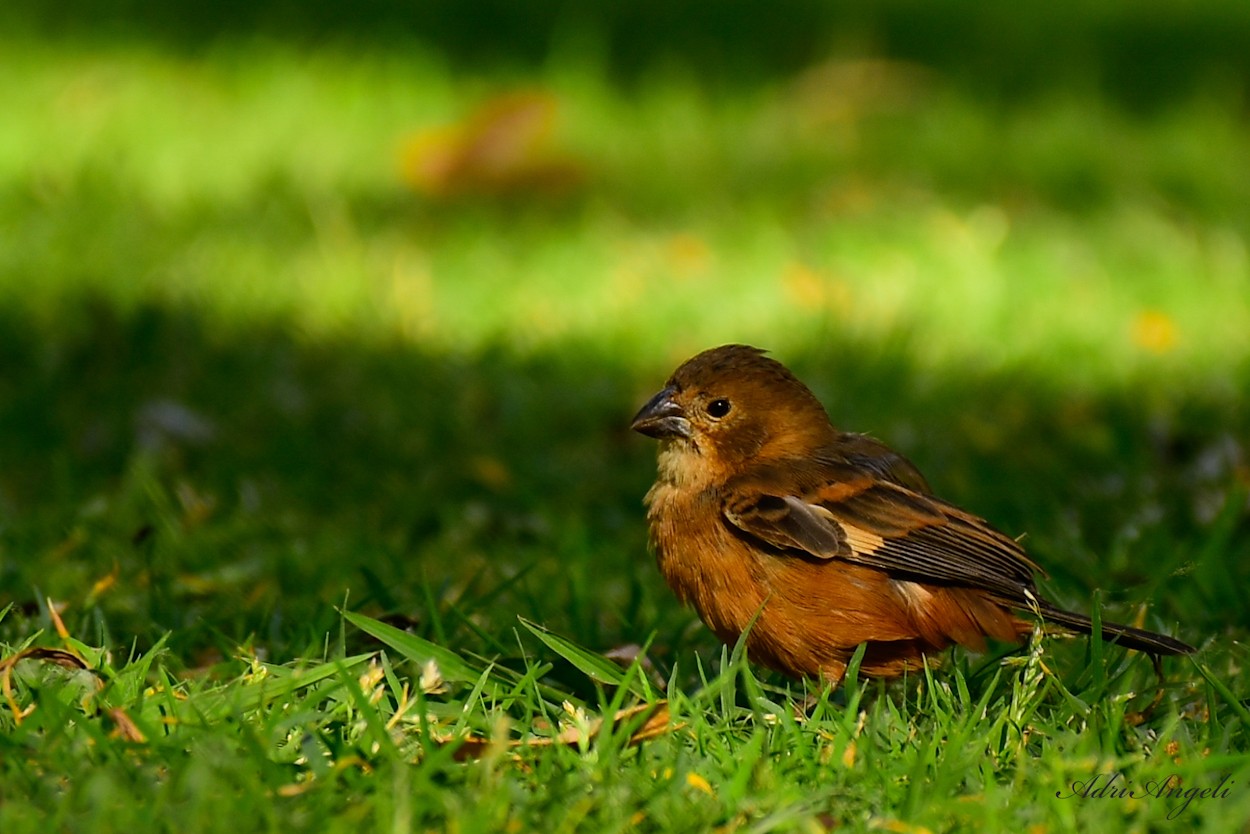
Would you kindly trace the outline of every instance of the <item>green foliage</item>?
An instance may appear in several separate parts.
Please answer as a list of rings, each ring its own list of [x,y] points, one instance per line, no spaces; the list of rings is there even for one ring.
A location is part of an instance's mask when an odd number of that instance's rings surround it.
[[[611,15],[599,47],[564,32],[542,59],[464,72],[465,54],[404,41],[325,45],[313,23],[285,39],[209,38],[188,51],[158,22],[37,41],[9,27],[0,55],[0,133],[0,823],[0,831],[721,830],[1235,830],[1250,819],[1250,677],[1244,645],[1250,607],[1250,412],[1250,137],[1241,101],[1245,51],[1213,50],[1148,107],[1126,61],[1168,19],[1114,3],[1070,21],[1080,59],[1054,78],[1026,73],[1036,33],[959,3],[948,14],[897,3],[859,21],[893,56],[924,58],[928,66],[827,64],[799,77],[765,45],[752,59],[769,70],[739,87],[643,55],[631,85],[617,85]],[[1203,647],[1195,661],[1168,660],[1162,684],[1146,659],[1094,641],[1057,639],[975,658],[961,652],[918,679],[819,692],[757,673],[676,605],[647,555],[641,497],[654,473],[651,444],[627,433],[628,417],[682,357],[726,340],[767,346],[812,384],[840,426],[874,433],[915,459],[940,493],[1027,540],[1057,602],[1170,631]],[[461,119],[479,103],[517,85],[541,89],[561,106],[551,142],[583,175],[570,190],[434,198],[405,184],[398,159],[412,130]],[[1212,1],[1170,31],[1239,42],[1244,12]],[[978,34],[979,60],[912,32],[933,17]],[[1226,797],[1142,796],[1172,777]],[[981,60],[1005,68],[1000,87],[967,79]]]
[[[1237,785],[1250,775],[1244,744],[1250,724],[1239,726],[1223,683],[1167,685],[1162,712],[1149,699],[1156,684],[1145,660],[1115,661],[1110,688],[1090,687],[1102,672],[1064,658],[1067,674],[1052,672],[1041,642],[1011,664],[958,665],[889,687],[850,684],[839,693],[794,691],[761,683],[736,653],[696,687],[670,686],[667,720],[647,741],[589,724],[588,715],[609,715],[637,696],[610,688],[587,703],[538,682],[552,667],[540,664],[510,686],[488,668],[475,680],[431,672],[430,646],[378,621],[351,614],[351,620],[400,653],[402,661],[382,652],[280,667],[242,656],[206,679],[148,672],[149,656],[115,667],[106,658],[89,673],[105,683],[93,695],[19,661],[11,690],[16,701],[34,706],[19,723],[4,716],[1,819],[7,831],[37,831],[48,819],[65,827],[224,830],[244,814],[251,828],[313,830],[451,825],[469,831],[541,827],[668,830],[727,826],[766,830],[1007,828],[1035,824],[1145,828],[1180,820],[1188,830],[1219,830],[1250,810]],[[607,662],[562,637],[559,654],[574,664]],[[151,683],[144,690],[127,690],[119,683],[138,664]],[[466,670],[472,663],[440,648],[436,669]],[[1138,791],[1136,800],[1095,794],[1107,782]],[[1172,784],[1210,792],[1205,798],[1163,793]],[[1202,720],[1191,709],[1210,709]]]

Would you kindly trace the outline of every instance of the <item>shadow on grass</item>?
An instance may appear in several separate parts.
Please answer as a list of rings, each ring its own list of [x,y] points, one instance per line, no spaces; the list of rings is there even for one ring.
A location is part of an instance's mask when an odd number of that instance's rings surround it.
[[[1096,90],[1129,109],[1148,111],[1211,89],[1245,89],[1250,76],[1250,10],[1235,0],[1218,0],[1150,8],[1133,4],[1029,3],[998,6],[970,3],[932,4],[907,0],[834,4],[797,0],[772,4],[766,14],[747,0],[674,3],[651,0],[594,4],[583,9],[559,0],[514,3],[495,0],[406,2],[402,0],[365,0],[359,3],[287,2],[162,3],[151,0],[9,0],[0,14],[5,30],[39,37],[66,36],[93,40],[143,41],[192,52],[223,38],[262,38],[312,46],[329,41],[355,43],[362,49],[395,47],[417,40],[445,55],[457,69],[536,67],[556,56],[591,57],[628,82],[661,65],[678,65],[712,82],[757,82],[784,76],[827,57],[833,46],[843,53],[915,61],[939,70],[965,89],[1005,104],[1074,87]]]
[[[646,553],[641,497],[654,473],[651,443],[626,431],[635,407],[669,372],[588,344],[558,344],[522,355],[503,345],[468,356],[429,350],[418,344],[313,340],[279,324],[235,330],[205,321],[196,311],[148,305],[123,313],[100,299],[68,299],[51,327],[12,309],[0,313],[0,565],[0,597],[35,607],[44,595],[70,603],[67,619],[82,636],[137,635],[145,643],[172,629],[176,651],[227,650],[251,641],[282,656],[311,649],[337,628],[334,603],[408,619],[425,637],[488,654],[516,654],[515,615],[539,620],[601,650],[659,633],[658,650],[688,641],[691,617],[671,599]],[[1014,533],[1029,530],[1032,553],[1052,571],[1048,588],[1063,602],[1087,609],[1093,588],[1103,588],[1112,613],[1125,617],[1124,603],[1151,602],[1153,623],[1181,623],[1189,640],[1245,623],[1250,575],[1242,454],[1231,439],[1248,435],[1245,410],[1200,390],[1176,390],[1167,402],[1144,410],[1132,391],[1071,395],[1038,380],[957,374],[921,379],[905,350],[855,343],[826,343],[784,359],[817,389],[838,422],[852,429],[893,428],[876,432],[916,459],[940,492]]]

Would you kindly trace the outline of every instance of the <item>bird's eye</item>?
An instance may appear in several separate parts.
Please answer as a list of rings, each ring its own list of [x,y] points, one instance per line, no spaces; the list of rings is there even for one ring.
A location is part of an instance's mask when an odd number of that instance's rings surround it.
[[[731,409],[731,405],[728,400],[723,398],[714,400],[708,404],[706,411],[711,418],[719,419],[727,415]]]

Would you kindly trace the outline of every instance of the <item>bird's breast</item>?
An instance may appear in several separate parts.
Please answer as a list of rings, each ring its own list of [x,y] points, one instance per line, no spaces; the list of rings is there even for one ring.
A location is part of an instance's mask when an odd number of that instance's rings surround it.
[[[694,607],[706,624],[721,638],[733,642],[761,609],[769,593],[766,576],[757,553],[732,534],[722,517],[720,496],[715,489],[687,490],[660,479],[647,495],[651,542],[661,574],[681,601]]]

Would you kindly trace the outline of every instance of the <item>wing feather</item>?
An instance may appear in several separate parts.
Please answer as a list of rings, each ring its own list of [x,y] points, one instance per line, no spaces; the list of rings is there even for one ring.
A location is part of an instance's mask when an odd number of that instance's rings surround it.
[[[894,481],[881,480],[861,472],[846,479],[847,470],[835,474],[843,477],[817,484],[797,495],[778,494],[768,488],[771,477],[733,484],[724,511],[725,518],[739,530],[776,548],[800,552],[816,559],[837,559],[878,569],[904,580],[986,589],[1014,601],[1022,601],[1034,585],[1033,575],[1038,569],[1017,542],[991,527],[988,523],[930,495],[922,495]]]

